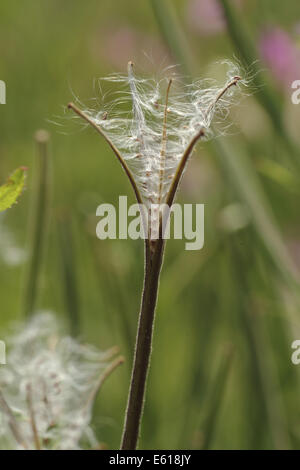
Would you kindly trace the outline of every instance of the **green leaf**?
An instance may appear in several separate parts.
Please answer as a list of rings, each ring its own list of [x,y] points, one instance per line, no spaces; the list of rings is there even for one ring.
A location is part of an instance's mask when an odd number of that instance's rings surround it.
[[[23,167],[20,167],[13,172],[7,181],[4,185],[0,186],[0,212],[1,212],[9,208],[15,203],[16,203],[24,188],[25,181],[27,168]]]

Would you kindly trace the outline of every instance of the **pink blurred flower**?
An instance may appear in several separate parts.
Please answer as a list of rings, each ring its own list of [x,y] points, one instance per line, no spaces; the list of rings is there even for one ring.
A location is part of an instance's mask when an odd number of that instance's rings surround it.
[[[292,82],[297,79],[300,79],[300,51],[299,49],[292,40],[288,33],[278,27],[266,31],[262,34],[259,45],[260,53],[262,58],[270,69],[274,77],[282,86],[290,88]]]
[[[108,61],[114,68],[121,69],[125,69],[129,59],[139,64],[139,66],[145,70],[153,70],[158,64],[169,65],[169,55],[166,49],[159,39],[151,35],[145,34],[125,26],[113,27],[106,30],[105,32],[101,31],[94,42],[94,51],[97,56]]]
[[[206,35],[210,35],[215,34],[221,32],[225,29],[225,21],[223,15],[222,9],[218,1],[219,0],[189,0],[187,8],[187,20],[190,27],[196,32]]]
[[[103,46],[102,50],[105,56],[113,65],[117,67],[121,66],[123,69],[126,65],[129,57],[131,57],[135,50],[136,36],[135,32],[129,28],[125,27],[112,31],[109,31],[104,35]]]

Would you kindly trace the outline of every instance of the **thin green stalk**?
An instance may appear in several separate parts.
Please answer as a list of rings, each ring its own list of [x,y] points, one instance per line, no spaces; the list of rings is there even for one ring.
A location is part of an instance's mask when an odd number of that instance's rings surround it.
[[[103,309],[106,313],[107,317],[107,323],[111,326],[113,317],[112,312],[116,312],[117,316],[117,328],[120,327],[122,336],[125,339],[127,351],[126,357],[131,359],[133,352],[133,348],[135,336],[131,323],[131,309],[127,308],[130,303],[128,297],[128,292],[124,286],[113,263],[110,263],[111,269],[107,270],[104,267],[112,255],[110,249],[106,248],[104,253],[99,247],[99,246],[93,237],[89,237],[89,241],[95,268],[96,275],[99,283],[100,291],[102,291],[103,299],[105,304]],[[104,276],[107,287],[103,292],[103,284]],[[119,295],[115,296],[116,288]]]
[[[76,277],[76,266],[75,251],[73,245],[72,229],[70,217],[67,215],[61,215],[58,220],[59,241],[61,250],[62,271],[64,294],[67,311],[69,317],[70,329],[72,336],[76,337],[80,331],[80,307],[79,290]]]
[[[49,153],[49,133],[43,130],[39,130],[35,135],[35,139],[38,151],[37,158],[37,166],[36,187],[33,196],[31,222],[29,234],[30,248],[30,257],[25,284],[23,307],[23,311],[24,315],[31,315],[34,311],[36,303],[39,286],[40,275],[47,232],[49,213],[49,191],[50,187],[49,180],[50,176]]]
[[[215,435],[219,414],[224,400],[226,387],[229,378],[233,356],[233,349],[231,345],[228,345],[222,348],[222,355],[218,369],[214,380],[208,394],[207,412],[202,426],[203,440],[201,448],[205,450],[210,448]],[[203,408],[206,409],[205,405]]]
[[[258,388],[262,396],[263,404],[268,422],[269,429],[275,449],[290,449],[291,447],[286,411],[282,394],[282,388],[279,380],[277,367],[274,361],[269,335],[264,323],[263,317],[259,304],[253,302],[251,295],[246,295],[246,299],[244,293],[251,292],[251,274],[245,270],[245,266],[249,266],[249,260],[251,259],[252,266],[256,259],[255,253],[253,249],[245,256],[245,251],[241,252],[239,245],[234,239],[230,241],[230,247],[234,262],[236,281],[239,287],[237,290],[240,296],[241,314],[240,316],[245,330],[245,335],[247,339],[255,379],[254,382]]]
[[[166,42],[170,46],[170,52],[178,62],[186,74],[190,75],[193,63],[189,47],[188,48],[187,42],[178,22],[176,15],[169,1],[167,0],[150,0],[153,11],[155,17],[161,33]]]

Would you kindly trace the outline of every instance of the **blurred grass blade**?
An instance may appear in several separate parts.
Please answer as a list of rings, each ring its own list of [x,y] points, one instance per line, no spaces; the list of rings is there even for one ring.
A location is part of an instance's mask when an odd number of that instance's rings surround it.
[[[278,374],[278,365],[274,356],[270,340],[269,333],[263,321],[263,311],[258,315],[253,314],[250,307],[248,313],[249,319],[249,327],[252,331],[254,346],[256,350],[256,356],[264,394],[265,396],[265,402],[269,423],[270,431],[276,449],[290,449],[291,445],[288,428],[289,429],[288,423],[281,385]]]
[[[66,308],[68,314],[71,334],[75,337],[80,333],[80,310],[79,291],[76,278],[76,268],[75,251],[73,246],[72,227],[71,221],[68,214],[63,214],[58,219],[59,242],[60,246],[62,269],[63,281],[63,285]]]
[[[114,370],[125,362],[125,358],[124,357],[120,355],[107,365],[106,369],[102,372],[100,377],[95,387],[92,391],[88,399],[86,406],[90,406],[91,404],[93,405],[95,401],[95,399],[101,388],[105,382],[110,376],[114,371]]]
[[[207,410],[201,429],[201,433],[203,434],[203,442],[201,448],[205,450],[209,449],[213,442],[216,430],[219,413],[225,396],[226,388],[231,368],[233,353],[231,346],[227,347],[222,350],[222,357],[215,378],[208,392],[207,405],[202,407]]]
[[[150,0],[151,5],[158,25],[161,33],[166,43],[169,47],[171,53],[179,63],[179,65],[187,75],[190,75],[192,68],[193,61],[191,55],[186,39],[180,26],[173,8],[168,0]]]
[[[24,315],[30,315],[34,313],[39,285],[41,268],[49,217],[49,194],[50,184],[49,180],[50,176],[49,159],[49,133],[43,130],[38,130],[35,136],[38,151],[37,158],[37,172],[35,182],[35,188],[32,199],[32,209],[29,231],[30,256],[25,283],[23,310]]]
[[[283,395],[283,386],[279,374],[279,365],[275,358],[273,346],[271,342],[270,323],[268,319],[269,315],[266,306],[262,306],[252,294],[258,282],[260,286],[264,286],[265,290],[271,299],[273,287],[270,278],[269,270],[261,270],[258,266],[260,255],[252,244],[246,252],[233,236],[230,241],[230,246],[232,265],[234,270],[235,282],[238,287],[236,293],[240,307],[239,316],[250,355],[251,366],[249,371],[252,376],[250,380],[254,387],[254,392],[257,396],[257,400],[262,406],[260,420],[265,416],[267,421],[269,433],[273,444],[276,449],[289,449],[291,446],[286,406]],[[254,267],[255,276],[248,267],[250,262]]]
[[[120,278],[120,274],[115,268],[114,263],[110,263],[110,269],[108,270],[104,268],[109,264],[109,259],[113,257],[108,246],[103,254],[95,238],[90,237],[90,241],[91,251],[95,265],[95,271],[104,300],[106,304],[105,310],[109,317],[106,321],[114,330],[121,329],[121,333],[126,343],[127,353],[127,357],[131,357],[134,344],[134,330],[131,315],[131,308],[127,306],[132,304],[127,292]],[[111,312],[116,312],[116,325],[112,324],[115,320]],[[106,288],[104,292],[102,287],[106,281]],[[118,295],[114,294],[118,291]]]
[[[286,190],[293,194],[300,195],[300,190],[299,181],[295,174],[290,171],[278,163],[272,160],[265,158],[261,158],[258,164],[257,168],[260,173],[279,185]]]
[[[240,196],[249,209],[251,214],[253,223],[265,246],[269,252],[276,266],[288,279],[298,283],[299,281],[299,274],[287,250],[281,235],[273,218],[272,212],[265,197],[264,193],[259,180],[254,170],[251,162],[246,153],[242,151],[241,146],[237,152],[229,143],[227,139],[221,143],[219,139],[215,139],[211,144],[212,148],[216,153],[221,164],[226,164],[226,168]]]
[[[219,0],[223,9],[230,37],[237,52],[244,65],[251,71],[251,80],[257,90],[255,95],[264,108],[268,113],[274,126],[275,130],[282,139],[291,157],[293,157],[299,166],[299,151],[291,139],[286,130],[283,120],[282,106],[279,97],[262,76],[260,69],[257,64],[258,57],[255,46],[249,34],[247,33],[245,25],[240,16],[238,18],[233,2],[226,0]]]
[[[24,188],[27,168],[23,167],[20,167],[13,172],[10,176],[7,181],[4,185],[0,186],[0,212],[4,211],[9,208],[16,203]]]

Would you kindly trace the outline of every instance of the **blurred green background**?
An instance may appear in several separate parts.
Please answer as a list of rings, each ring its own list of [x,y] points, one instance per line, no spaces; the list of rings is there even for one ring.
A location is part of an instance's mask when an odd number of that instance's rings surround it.
[[[104,349],[118,345],[127,362],[110,377],[98,397],[93,423],[98,439],[114,449],[119,445],[128,390],[143,271],[143,245],[141,241],[121,240],[98,241],[96,237],[96,207],[103,202],[117,203],[119,195],[128,194],[133,203],[131,190],[118,163],[102,140],[92,130],[70,125],[70,114],[64,107],[75,95],[85,102],[100,95],[94,84],[95,79],[113,72],[125,72],[128,60],[133,60],[138,71],[147,76],[156,75],[170,64],[179,63],[186,77],[225,79],[217,64],[219,60],[236,58],[245,64],[253,82],[249,94],[231,114],[232,125],[227,136],[199,145],[186,172],[179,196],[180,202],[205,203],[205,247],[199,252],[184,251],[184,240],[168,242],[161,280],[153,349],[140,448],[156,449],[205,448],[245,449],[300,448],[299,367],[291,363],[291,342],[300,338],[298,268],[300,263],[299,184],[300,165],[299,124],[300,107],[291,103],[291,82],[300,78],[300,13],[298,0],[283,4],[278,0],[245,0],[225,2],[225,16],[221,0],[180,0],[171,2],[157,1],[40,0],[14,1],[2,0],[0,7],[0,77],[7,85],[7,104],[0,107],[0,181],[4,181],[15,167],[25,164],[29,169],[27,189],[18,204],[0,218],[0,338],[4,337],[9,326],[21,317],[30,238],[29,221],[37,169],[37,153],[33,135],[38,128],[45,128],[51,133],[51,217],[40,279],[36,309],[53,310],[69,329],[83,340]]]

